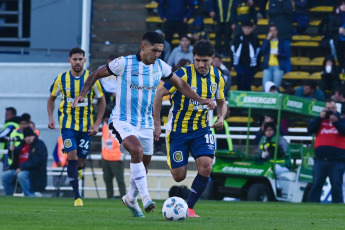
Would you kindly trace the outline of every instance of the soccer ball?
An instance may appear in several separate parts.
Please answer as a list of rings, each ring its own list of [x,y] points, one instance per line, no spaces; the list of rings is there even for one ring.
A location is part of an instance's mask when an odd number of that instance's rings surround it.
[[[162,210],[162,213],[165,219],[171,221],[180,221],[185,219],[187,215],[188,211],[188,206],[187,204],[182,198],[174,196],[169,198],[164,202]]]

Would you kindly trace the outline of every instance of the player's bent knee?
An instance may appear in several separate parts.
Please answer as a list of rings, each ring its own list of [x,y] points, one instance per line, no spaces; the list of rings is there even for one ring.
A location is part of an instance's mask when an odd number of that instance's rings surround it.
[[[186,178],[186,174],[180,173],[182,174],[173,174],[173,178],[176,182],[180,182],[184,180]]]

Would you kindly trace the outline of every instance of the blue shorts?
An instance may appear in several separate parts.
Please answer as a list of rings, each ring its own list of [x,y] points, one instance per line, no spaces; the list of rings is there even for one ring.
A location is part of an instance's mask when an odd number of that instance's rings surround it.
[[[91,136],[87,135],[90,133],[86,132],[76,131],[75,130],[63,128],[64,129],[61,129],[62,140],[63,138],[64,151],[67,153],[74,150],[77,150],[77,154],[79,158],[80,157],[84,159],[86,159],[90,147],[91,141]]]
[[[200,129],[192,132],[186,133],[178,133],[171,131],[167,134],[167,162],[171,170],[172,169],[177,168],[185,166],[188,162],[189,152],[190,152],[194,159],[195,159],[201,156],[207,156],[213,159],[214,156],[215,146],[214,136],[209,128]]]

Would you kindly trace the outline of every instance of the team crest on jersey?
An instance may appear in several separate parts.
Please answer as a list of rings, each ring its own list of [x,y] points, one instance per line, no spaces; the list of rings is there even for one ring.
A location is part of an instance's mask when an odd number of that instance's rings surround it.
[[[71,139],[67,139],[65,140],[64,141],[64,145],[66,148],[70,148],[72,145]]]
[[[156,72],[154,73],[153,74],[153,79],[155,80],[159,80],[159,78],[160,72]]]
[[[217,84],[216,83],[212,83],[210,87],[210,91],[213,95],[216,91],[217,89]]]
[[[181,151],[175,151],[173,155],[173,160],[176,162],[182,162],[183,160],[183,156]]]

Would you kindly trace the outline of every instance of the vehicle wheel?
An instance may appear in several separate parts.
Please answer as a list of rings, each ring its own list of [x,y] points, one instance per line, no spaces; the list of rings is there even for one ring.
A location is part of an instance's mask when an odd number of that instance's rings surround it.
[[[248,199],[248,201],[261,201],[265,202],[269,201],[273,201],[273,195],[271,189],[265,184],[257,183],[250,186],[247,197]]]

